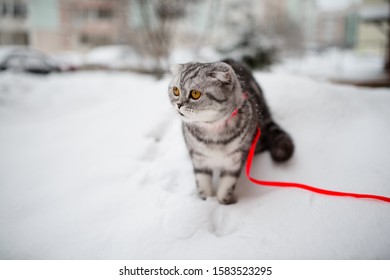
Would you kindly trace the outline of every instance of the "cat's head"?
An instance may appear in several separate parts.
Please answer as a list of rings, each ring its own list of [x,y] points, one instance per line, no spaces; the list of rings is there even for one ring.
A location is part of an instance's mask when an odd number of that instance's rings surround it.
[[[171,70],[173,77],[169,85],[168,93],[172,105],[184,122],[200,122],[211,123],[228,119],[231,114],[239,105],[241,93],[241,87],[234,71],[230,65],[222,62],[217,62],[213,63],[192,63],[180,64],[172,66]]]

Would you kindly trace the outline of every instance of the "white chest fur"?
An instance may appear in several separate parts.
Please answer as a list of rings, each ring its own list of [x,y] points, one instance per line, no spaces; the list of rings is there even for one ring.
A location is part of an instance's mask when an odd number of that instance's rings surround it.
[[[239,137],[227,144],[207,144],[197,141],[194,139],[189,139],[195,152],[193,155],[193,159],[197,164],[199,166],[204,166],[210,168],[217,169],[226,168],[230,169],[235,170],[240,167],[242,157],[242,153],[240,150],[240,142],[243,140]]]

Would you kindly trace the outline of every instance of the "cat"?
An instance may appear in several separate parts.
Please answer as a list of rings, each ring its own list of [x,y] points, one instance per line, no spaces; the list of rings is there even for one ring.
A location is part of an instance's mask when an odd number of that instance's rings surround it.
[[[229,59],[220,62],[206,63],[199,63],[193,62],[171,66],[172,79],[169,84],[168,93],[171,104],[182,120],[182,129],[185,140],[193,165],[198,193],[202,200],[214,195],[214,190],[212,184],[213,172],[219,171],[219,185],[216,191],[216,197],[220,204],[231,204],[237,202],[234,193],[236,183],[246,159],[258,127],[260,127],[262,135],[256,147],[256,153],[269,150],[273,160],[277,162],[287,161],[292,155],[294,150],[294,145],[290,136],[273,120],[260,87],[254,78],[249,68],[246,64]]]

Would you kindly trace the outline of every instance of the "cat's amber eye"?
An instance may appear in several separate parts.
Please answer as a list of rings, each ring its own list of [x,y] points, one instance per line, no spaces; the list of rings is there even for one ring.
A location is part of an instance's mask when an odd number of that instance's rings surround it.
[[[172,92],[174,96],[179,96],[180,94],[180,89],[179,91],[178,87],[173,87]]]
[[[201,96],[201,92],[196,90],[191,90],[190,95],[191,98],[195,100],[198,100]]]

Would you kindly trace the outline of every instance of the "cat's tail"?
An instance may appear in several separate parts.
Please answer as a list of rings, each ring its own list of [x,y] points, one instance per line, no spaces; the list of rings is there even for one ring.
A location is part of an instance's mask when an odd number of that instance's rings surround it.
[[[261,152],[265,150],[269,150],[271,154],[272,159],[277,162],[281,162],[286,161],[293,155],[294,149],[294,145],[292,139],[289,134],[282,129],[279,125],[272,120],[268,120],[268,121],[264,123],[261,127],[261,136],[260,141],[257,146],[255,152],[257,153]]]

